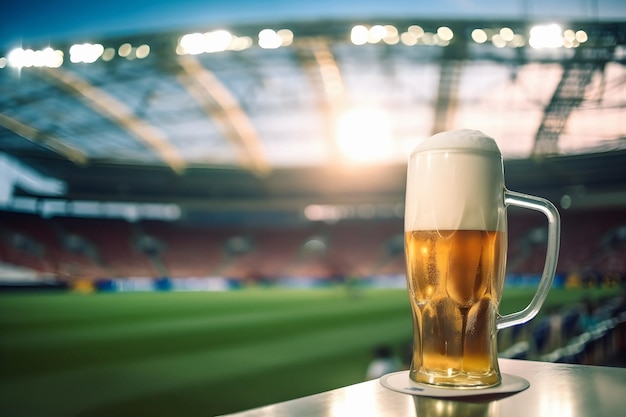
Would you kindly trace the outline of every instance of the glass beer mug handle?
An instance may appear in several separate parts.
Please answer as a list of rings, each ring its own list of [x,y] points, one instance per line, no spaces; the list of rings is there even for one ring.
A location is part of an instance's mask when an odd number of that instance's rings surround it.
[[[501,329],[524,323],[532,319],[539,311],[547,296],[553,281],[555,275],[558,258],[560,239],[560,216],[555,206],[547,200],[542,198],[505,190],[504,195],[505,206],[511,205],[538,211],[542,212],[547,217],[548,223],[548,235],[546,257],[544,267],[537,291],[530,303],[524,310],[514,313],[499,317],[497,321],[497,328]]]

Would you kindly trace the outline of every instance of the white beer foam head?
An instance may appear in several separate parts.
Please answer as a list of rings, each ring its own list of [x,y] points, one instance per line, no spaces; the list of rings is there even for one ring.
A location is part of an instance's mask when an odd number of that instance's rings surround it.
[[[405,230],[505,230],[506,226],[504,212],[504,186],[502,157],[495,140],[479,131],[464,129],[437,134],[419,143],[411,154],[407,174],[407,185],[405,207]]]
[[[500,155],[500,151],[495,140],[491,137],[478,130],[462,129],[450,131],[441,132],[419,142],[412,153],[427,151],[431,151],[436,149],[445,150],[463,150],[467,151],[471,150],[496,153]]]

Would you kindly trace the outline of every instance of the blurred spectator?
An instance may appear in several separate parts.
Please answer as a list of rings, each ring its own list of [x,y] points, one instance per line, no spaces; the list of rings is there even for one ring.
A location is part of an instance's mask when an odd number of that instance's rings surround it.
[[[596,307],[594,302],[590,299],[585,299],[582,303],[582,309],[580,317],[580,328],[583,332],[592,330],[598,323],[599,321],[595,313]]]

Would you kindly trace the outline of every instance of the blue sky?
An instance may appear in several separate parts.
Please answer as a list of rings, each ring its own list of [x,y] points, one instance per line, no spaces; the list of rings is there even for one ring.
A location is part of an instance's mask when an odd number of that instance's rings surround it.
[[[154,31],[250,22],[268,23],[273,21],[304,20],[331,18],[419,17],[426,18],[488,18],[493,17],[516,18],[572,19],[591,20],[597,15],[602,19],[626,21],[626,0],[519,0],[515,1],[499,0],[358,0],[315,0],[311,1],[285,0],[116,0],[99,1],[79,0],[50,1],[35,0],[2,1],[0,8],[0,50],[21,46],[37,47],[57,41],[83,41],[91,38]]]

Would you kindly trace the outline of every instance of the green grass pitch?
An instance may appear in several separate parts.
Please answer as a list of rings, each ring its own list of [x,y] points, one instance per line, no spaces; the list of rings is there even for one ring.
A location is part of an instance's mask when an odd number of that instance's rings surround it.
[[[355,294],[339,288],[312,290],[250,289],[227,292],[175,293],[61,294],[4,294],[0,296],[0,415],[15,416],[209,416],[233,412],[329,390],[363,381],[373,347],[384,342],[399,350],[411,340],[411,321],[407,295],[404,290],[364,290]],[[587,295],[597,298],[608,293],[600,290],[552,290],[546,307],[573,303]],[[533,291],[507,289],[500,311],[506,313],[522,308],[530,299]]]

